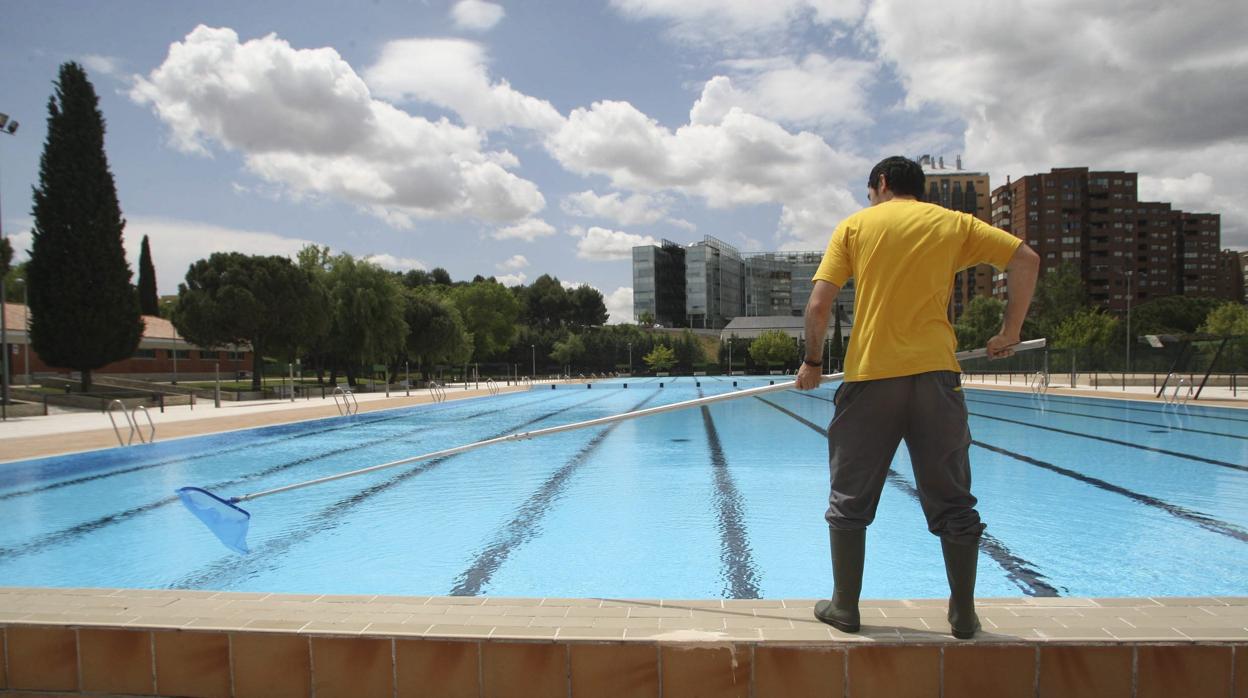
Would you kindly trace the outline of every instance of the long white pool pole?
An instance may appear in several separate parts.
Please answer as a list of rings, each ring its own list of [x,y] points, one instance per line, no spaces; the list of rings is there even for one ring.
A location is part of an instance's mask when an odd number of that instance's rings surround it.
[[[530,431],[515,433],[415,456],[356,470],[232,498],[228,501],[235,503],[369,473],[402,465],[453,455],[495,444],[526,439],[633,419],[662,413],[795,388],[796,380],[705,397],[605,417]],[[1047,343],[1044,338],[1019,343],[1013,347],[1015,352],[1041,348]],[[960,361],[985,357],[988,350],[982,348],[959,353],[954,356]],[[838,380],[843,378],[843,373],[823,375],[823,380]]]

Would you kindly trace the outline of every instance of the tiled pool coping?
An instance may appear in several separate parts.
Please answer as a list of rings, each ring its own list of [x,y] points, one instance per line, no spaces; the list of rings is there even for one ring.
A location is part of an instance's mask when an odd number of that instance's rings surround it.
[[[1153,680],[1190,690],[1195,680],[1226,688],[1211,695],[1248,696],[1248,597],[1086,599],[1082,598],[1007,598],[978,600],[985,631],[969,643],[950,638],[941,599],[863,601],[863,632],[849,636],[812,619],[813,600],[639,600],[546,598],[346,596],[118,589],[0,588],[0,625],[4,638],[5,662],[0,689],[195,695],[373,695],[420,695],[605,695],[592,688],[640,681],[638,691],[610,691],[610,695],[682,695],[679,685],[720,686],[706,695],[807,695],[799,686],[859,686],[851,695],[906,695],[897,685],[940,687],[951,697],[950,681],[968,686],[988,675],[1019,685],[1019,695],[1063,695],[1053,687],[1092,680],[1098,695],[1116,695],[1096,682],[1125,681],[1134,696]],[[407,686],[443,686],[437,691],[405,691]],[[551,690],[519,690],[535,681]]]

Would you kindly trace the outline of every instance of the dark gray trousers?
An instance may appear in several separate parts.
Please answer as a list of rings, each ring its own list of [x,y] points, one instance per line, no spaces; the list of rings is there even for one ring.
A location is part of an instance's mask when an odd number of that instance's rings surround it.
[[[957,544],[977,544],[984,527],[975,508],[977,500],[971,493],[971,476],[968,453],[971,438],[959,373],[939,371],[895,378],[845,383],[836,390],[835,415],[828,429],[831,490],[826,518],[830,527],[838,529],[861,529],[872,523],[894,454],[901,440],[906,441],[923,510],[931,533]]]

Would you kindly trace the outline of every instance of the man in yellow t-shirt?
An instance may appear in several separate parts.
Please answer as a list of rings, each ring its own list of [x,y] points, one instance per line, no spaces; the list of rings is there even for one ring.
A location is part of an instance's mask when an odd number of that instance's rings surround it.
[[[858,632],[860,625],[858,603],[864,562],[866,527],[873,521],[890,463],[901,440],[907,445],[929,530],[940,537],[951,594],[948,617],[954,637],[967,640],[981,628],[973,604],[979,541],[984,527],[975,508],[968,454],[971,439],[955,353],[956,336],[946,314],[955,272],[983,262],[1008,272],[1008,300],[1000,332],[987,342],[990,359],[1011,356],[1033,293],[1040,258],[1022,241],[971,216],[919,201],[924,189],[924,176],[919,164],[902,157],[889,157],[874,167],[867,182],[870,205],[837,225],[814,279],[815,285],[806,308],[805,331],[807,354],[797,376],[798,389],[816,388],[822,379],[819,352],[839,288],[851,277],[856,280],[855,321],[846,358],[844,381],[834,396],[835,414],[828,431],[831,490],[826,518],[829,526],[834,576],[834,596],[815,605],[815,617],[843,631]]]

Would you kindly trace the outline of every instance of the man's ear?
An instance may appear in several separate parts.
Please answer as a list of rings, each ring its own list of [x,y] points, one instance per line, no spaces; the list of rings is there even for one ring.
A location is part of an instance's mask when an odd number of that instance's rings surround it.
[[[885,175],[882,172],[878,177],[876,189],[878,195],[882,195],[889,190],[887,180]]]

